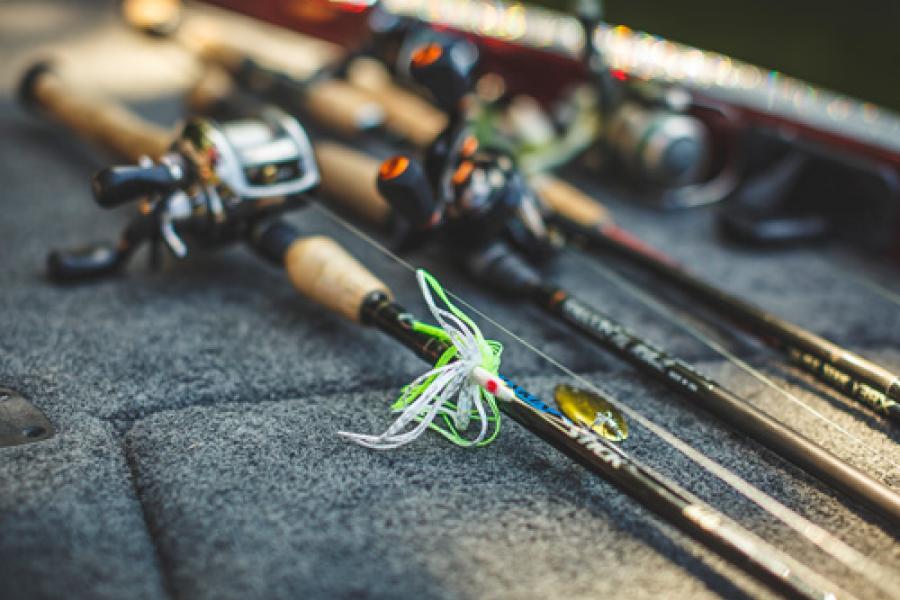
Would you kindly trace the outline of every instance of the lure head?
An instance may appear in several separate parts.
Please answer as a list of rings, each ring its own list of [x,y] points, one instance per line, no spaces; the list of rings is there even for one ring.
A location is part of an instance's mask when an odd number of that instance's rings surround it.
[[[622,414],[607,400],[594,392],[564,384],[560,384],[556,388],[554,393],[555,399],[563,414],[577,424],[587,428],[604,438],[610,441],[616,442],[625,440],[628,435],[628,426]]]

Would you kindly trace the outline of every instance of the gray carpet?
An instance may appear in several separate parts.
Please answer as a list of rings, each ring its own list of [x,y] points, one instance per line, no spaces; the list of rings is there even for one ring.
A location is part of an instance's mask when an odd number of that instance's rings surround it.
[[[402,450],[380,454],[341,441],[336,430],[379,432],[390,420],[387,406],[401,386],[424,369],[412,355],[374,331],[363,331],[297,298],[282,274],[239,247],[150,271],[138,259],[125,276],[90,285],[56,286],[44,279],[43,264],[47,250],[114,236],[129,211],[102,211],[91,200],[87,177],[110,158],[19,109],[10,98],[16,75],[37,42],[58,37],[75,40],[115,27],[97,5],[13,2],[1,7],[0,24],[17,10],[69,15],[69,28],[30,32],[0,25],[0,172],[0,278],[0,384],[18,389],[44,411],[60,432],[50,441],[0,450],[0,598],[340,598],[770,597],[769,591],[509,422],[496,445],[476,451],[457,450],[433,434]],[[600,192],[622,224],[688,263],[704,277],[900,371],[900,309],[855,278],[872,277],[896,291],[900,288],[895,269],[832,247],[765,254],[727,247],[714,237],[711,213],[699,211],[664,217]],[[517,306],[468,284],[431,249],[408,256],[486,314],[787,505],[896,572],[900,571],[896,533],[772,454],[721,426],[701,411],[526,306]],[[571,256],[563,256],[557,268],[557,279],[641,333],[690,361],[862,469],[900,489],[900,475],[888,461],[900,461],[897,433],[741,337],[716,338],[868,446],[864,449],[738,369]],[[879,597],[878,590],[835,562],[635,423],[624,448],[743,524],[860,597]],[[412,275],[313,207],[290,217],[304,231],[328,233],[343,243],[395,290],[401,303],[423,312]],[[546,396],[563,373],[486,322],[485,333],[506,342],[503,370]],[[144,114],[164,124],[178,117],[181,107],[169,97],[133,103]],[[590,177],[576,174],[575,181],[592,188]]]

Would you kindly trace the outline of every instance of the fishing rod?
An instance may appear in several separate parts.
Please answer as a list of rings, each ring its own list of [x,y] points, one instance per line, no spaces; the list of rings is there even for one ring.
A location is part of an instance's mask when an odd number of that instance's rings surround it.
[[[20,96],[24,103],[54,117],[84,137],[135,159],[137,164],[109,167],[98,172],[91,183],[96,202],[106,209],[138,201],[139,209],[117,242],[51,252],[47,260],[48,275],[56,281],[74,281],[121,272],[143,242],[151,243],[151,262],[158,265],[160,245],[166,247],[176,258],[185,258],[194,248],[223,246],[246,238],[256,224],[305,205],[305,195],[315,189],[320,178],[309,137],[298,121],[273,106],[261,111],[257,118],[221,123],[199,118],[189,120],[174,140],[167,130],[148,124],[125,108],[109,100],[97,101],[66,84],[54,71],[50,63],[42,62],[29,69],[21,81]]]
[[[379,329],[411,349],[431,365],[454,360],[461,353],[454,338],[438,335],[433,328],[422,327],[408,311],[392,301],[391,291],[332,240],[323,236],[305,237],[277,215],[301,204],[271,201],[282,191],[288,198],[314,191],[315,179],[296,178],[300,163],[304,174],[317,172],[301,127],[281,113],[274,113],[281,119],[218,125],[198,120],[189,121],[181,137],[156,162],[102,170],[94,179],[94,194],[100,206],[111,207],[144,195],[139,212],[117,247],[95,246],[74,252],[53,252],[48,261],[49,275],[56,280],[79,280],[118,272],[140,240],[160,236],[175,254],[182,257],[170,235],[186,236],[188,247],[225,244],[243,240],[265,258],[283,266],[294,289],[326,308],[350,320]],[[611,440],[623,437],[622,416],[611,414],[612,404],[599,397],[606,414],[592,413],[596,404],[574,397],[570,387],[556,394],[577,423],[509,379],[478,364],[464,375],[497,401],[501,411],[550,445],[609,482],[670,523],[779,592],[793,598],[816,599],[834,598],[837,588],[814,574],[802,576],[797,570],[807,570],[675,484],[670,483],[622,451]],[[234,167],[244,175],[268,177],[265,189],[243,187]],[[253,154],[279,158],[263,164],[246,161]],[[229,164],[232,152],[243,149],[244,162]],[[29,72],[31,85],[42,77],[36,71],[51,72],[44,66]],[[215,213],[216,196],[223,200],[224,210]],[[293,147],[289,153],[283,153],[289,141]],[[598,417],[603,419],[604,428],[598,429]],[[128,127],[136,127],[138,120],[131,120]],[[186,213],[184,205],[196,209]]]
[[[833,592],[817,588],[801,578],[773,548],[714,509],[700,502],[680,487],[663,479],[603,436],[588,428],[589,418],[577,424],[507,377],[485,375],[475,370],[471,376],[496,399],[502,412],[568,457],[607,481],[689,535],[788,596],[807,598],[829,598]],[[454,348],[446,341],[416,329],[413,314],[392,300],[390,292],[382,285],[359,302],[357,323],[376,328],[405,346],[430,365],[437,364]],[[261,240],[267,256],[278,264],[290,256],[293,236],[290,225],[281,223],[278,230],[269,230]],[[356,293],[351,298],[356,302],[362,294]],[[352,302],[339,302],[342,307],[350,306]]]
[[[547,175],[530,177],[530,182],[541,198],[553,210],[547,217],[548,224],[574,244],[598,253],[610,252],[652,272],[727,317],[764,342],[780,351],[799,366],[833,388],[894,422],[900,422],[900,376],[815,334],[737,298],[691,275],[672,260],[614,224],[604,209],[590,207],[598,204],[569,184]],[[385,125],[418,146],[426,139],[435,139],[432,133],[439,124],[446,128],[446,118],[440,118],[440,111],[435,110],[391,82],[388,73],[372,73],[348,78],[349,82],[377,98],[387,115],[406,114],[416,115],[418,125],[398,124],[389,118]],[[450,39],[452,44],[466,44],[464,40]],[[680,144],[675,138],[668,147]],[[471,69],[475,64],[469,63],[466,68]],[[369,64],[367,71],[376,70]]]
[[[607,219],[595,219],[569,211],[564,203],[559,203],[548,218],[549,223],[563,233],[571,243],[599,256],[614,255],[650,272],[690,297],[729,319],[743,330],[785,355],[800,367],[831,387],[896,424],[900,422],[900,376],[880,365],[750,303],[734,296],[694,275],[662,252],[643,243],[635,243],[619,234],[623,231]]]
[[[201,67],[201,75],[193,91],[191,101],[196,109],[205,112],[234,112],[232,107],[217,111],[213,105],[227,97],[225,104],[232,103],[235,85],[308,120],[346,139],[371,132],[388,133],[416,147],[426,147],[447,125],[446,115],[412,91],[396,85],[386,64],[387,57],[396,53],[382,48],[349,53],[343,56],[332,48],[325,50],[319,47],[323,42],[231,14],[191,5],[173,13],[169,2],[158,8],[153,1],[136,0],[125,4],[123,10],[127,22],[134,27],[163,35],[193,55]],[[569,184],[549,174],[531,176],[531,184],[542,196],[551,195],[570,205],[581,204],[583,210],[597,215],[596,203],[582,200],[578,191]],[[346,149],[337,149],[332,143],[316,143],[323,175],[323,186],[330,188],[329,172],[342,169],[333,166],[346,162],[359,163],[362,159]],[[383,124],[363,118],[367,115],[384,114]],[[339,189],[326,189],[326,195],[348,195]],[[469,55],[461,40],[456,40]]]
[[[542,281],[538,271],[529,263],[547,258],[554,251],[548,228],[544,227],[536,197],[507,156],[479,148],[477,140],[467,130],[458,110],[454,113],[451,124],[426,153],[424,167],[408,157],[400,156],[385,162],[376,175],[363,163],[353,180],[377,180],[377,189],[388,201],[387,205],[368,189],[365,194],[340,196],[338,203],[378,226],[405,223],[405,237],[399,244],[409,247],[441,237],[447,249],[474,279],[492,289],[531,302],[681,392],[731,425],[894,524],[900,522],[900,497],[883,484],[879,483],[682,362],[647,343],[598,311],[559,288]],[[461,100],[468,88],[465,75],[444,59],[439,45],[420,55],[420,64],[411,71],[426,87],[434,81],[445,87],[441,94]],[[586,210],[584,218],[600,219],[598,210]]]

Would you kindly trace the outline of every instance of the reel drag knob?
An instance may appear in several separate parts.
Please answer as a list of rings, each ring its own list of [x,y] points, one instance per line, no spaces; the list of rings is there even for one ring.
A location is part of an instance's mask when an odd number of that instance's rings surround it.
[[[442,209],[435,200],[424,172],[418,163],[404,156],[396,156],[383,162],[378,171],[376,186],[379,192],[391,206],[414,230],[427,230],[435,228],[442,220]]]
[[[148,164],[142,165],[114,166],[103,169],[94,176],[92,182],[92,188],[96,200],[102,207],[109,208],[115,207],[147,195],[158,192],[163,193],[172,191],[183,183],[186,177],[184,169],[177,165],[171,164]]]

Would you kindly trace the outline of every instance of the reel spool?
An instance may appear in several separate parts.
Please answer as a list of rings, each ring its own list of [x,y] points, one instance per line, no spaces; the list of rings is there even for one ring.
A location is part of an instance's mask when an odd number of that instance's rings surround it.
[[[625,73],[611,69],[593,42],[592,33],[600,22],[602,12],[598,2],[586,0],[578,3],[578,13],[585,40],[584,61],[593,78],[601,115],[600,132],[600,148],[609,173],[624,173],[626,182],[640,192],[642,199],[659,208],[686,208],[705,205],[723,200],[736,186],[736,178],[730,165],[715,164],[712,158],[712,136],[703,122],[691,114],[693,99],[686,89],[653,81],[632,80]]]

